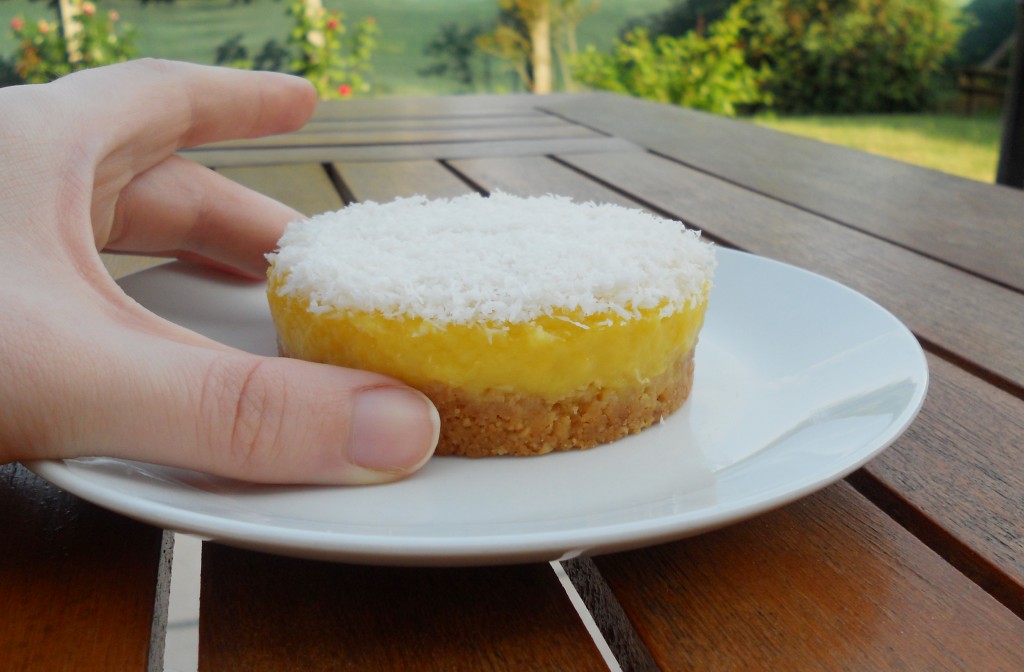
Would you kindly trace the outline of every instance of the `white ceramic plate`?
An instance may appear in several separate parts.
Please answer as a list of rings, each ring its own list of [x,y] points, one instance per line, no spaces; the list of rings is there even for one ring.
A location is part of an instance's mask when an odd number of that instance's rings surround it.
[[[183,470],[104,458],[31,463],[30,468],[55,484],[97,504],[153,524],[244,547],[311,558],[379,564],[447,565],[542,561],[628,549],[692,535],[755,515],[813,492],[851,472],[888,446],[912,421],[925,398],[927,363],[915,338],[896,318],[862,295],[815,274],[755,256],[719,249],[719,269],[698,351],[695,381],[690,401],[660,425],[621,441],[590,450],[529,458],[434,458],[419,474],[398,483],[371,487],[271,487],[221,479]],[[261,354],[274,355],[277,343],[261,286],[174,263],[122,279],[125,291],[156,313],[223,342]]]

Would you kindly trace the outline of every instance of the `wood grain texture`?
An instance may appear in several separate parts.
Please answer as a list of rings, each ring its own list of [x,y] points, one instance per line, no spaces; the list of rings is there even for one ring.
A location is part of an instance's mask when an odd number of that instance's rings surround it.
[[[730,528],[651,549],[596,558],[595,563],[661,668],[667,670],[1024,670],[1024,623],[842,482],[797,503]]]
[[[147,667],[161,548],[162,531],[101,509],[51,486],[16,463],[0,466],[0,610],[0,668],[25,672],[143,670]]]
[[[938,345],[1011,384],[1024,389],[1024,319],[1024,295],[1005,288],[911,251],[670,161],[643,151],[595,156],[566,156],[561,159],[598,179],[618,185],[643,202],[735,246],[760,255],[784,261],[834,279],[874,299],[906,323],[917,336]]]
[[[622,151],[636,148],[634,144],[620,139],[601,137],[582,137],[580,138],[534,139],[522,138],[500,141],[428,143],[416,143],[385,145],[327,146],[267,148],[206,149],[184,150],[179,154],[203,165],[218,168],[245,166],[286,165],[300,163],[316,163],[431,159],[438,160],[488,156],[544,155],[550,153],[567,154]]]
[[[323,166],[313,163],[304,163],[287,166],[220,168],[218,172],[232,180],[281,202],[308,216],[330,210],[335,210],[343,206],[343,201]]]
[[[254,139],[232,140],[205,145],[203,149],[296,147],[315,146],[341,146],[444,143],[453,142],[487,142],[513,139],[536,140],[567,138],[600,137],[604,136],[584,127],[548,118],[535,125],[529,121],[511,124],[465,125],[455,123],[445,126],[430,124],[425,127],[411,127],[407,124],[395,124],[392,128],[382,124],[375,127],[367,125],[357,129],[349,128],[347,124],[336,124],[326,128],[307,128],[304,132],[270,136]]]
[[[427,569],[364,567],[287,559],[205,543],[203,555],[200,630],[200,670],[387,670],[608,670],[549,565],[539,564],[514,567]]]
[[[474,192],[469,185],[436,161],[407,161],[400,162],[332,164],[353,200],[385,202],[400,197],[409,197],[419,195],[428,195],[433,198],[449,198]]]
[[[1024,401],[991,386],[936,356],[928,355],[931,378],[928,396],[918,419],[894,445],[866,467],[857,484],[901,522],[1024,619],[1024,462],[1021,458],[1021,448],[1024,444]]]
[[[803,138],[704,113],[611,95],[554,100],[542,107],[576,121],[632,141],[724,179],[908,247],[1024,291],[1024,193],[1017,189],[988,185],[849,149]]]
[[[570,169],[548,157],[537,156],[495,158],[491,157],[450,161],[451,167],[470,180],[489,192],[498,190],[511,194],[523,196],[540,196],[549,193],[570,198],[580,202],[612,203],[635,208],[640,207],[638,203]]]
[[[314,118],[292,135],[300,135],[330,131],[342,131],[348,133],[374,132],[404,130],[427,131],[463,129],[484,129],[517,127],[557,127],[567,125],[567,121],[559,117],[539,112],[524,112],[509,114],[444,116],[426,117],[390,117],[359,119],[344,119]]]

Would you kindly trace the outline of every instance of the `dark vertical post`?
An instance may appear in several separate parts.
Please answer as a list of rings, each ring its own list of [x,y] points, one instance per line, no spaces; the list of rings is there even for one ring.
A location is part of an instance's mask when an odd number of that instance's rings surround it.
[[[1016,34],[1013,63],[1007,89],[1007,95],[1003,115],[1003,127],[999,161],[996,180],[1000,184],[1024,189],[1024,0],[1017,0]]]

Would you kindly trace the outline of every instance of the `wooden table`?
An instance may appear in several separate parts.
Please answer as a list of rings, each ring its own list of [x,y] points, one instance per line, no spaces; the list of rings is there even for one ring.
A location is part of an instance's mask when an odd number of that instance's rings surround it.
[[[603,94],[354,101],[323,105],[306,129],[286,137],[231,143],[187,152],[187,156],[310,214],[354,201],[417,194],[448,196],[470,192],[559,193],[578,198],[631,204],[683,220],[720,244],[789,262],[835,279],[873,298],[904,321],[924,344],[931,372],[930,392],[917,422],[889,450],[853,475],[795,504],[725,529],[657,547],[565,563],[568,571],[623,669],[702,670],[796,669],[1024,670],[1024,192],[966,180],[700,113]],[[199,660],[201,670],[606,669],[606,663],[550,565],[425,570],[351,566],[283,558],[207,543],[203,549]],[[0,468],[0,666],[12,670],[133,670],[160,667],[171,536],[58,491],[16,464]]]

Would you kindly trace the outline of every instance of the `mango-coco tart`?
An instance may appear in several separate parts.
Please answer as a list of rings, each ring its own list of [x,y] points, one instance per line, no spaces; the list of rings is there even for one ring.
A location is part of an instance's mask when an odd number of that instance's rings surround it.
[[[472,456],[529,455],[593,447],[642,430],[679,408],[692,388],[695,348],[703,322],[715,264],[713,247],[681,223],[617,205],[574,202],[564,197],[521,198],[498,193],[440,200],[412,197],[383,204],[365,202],[289,224],[270,260],[267,293],[282,356],[384,373],[419,389],[433,401],[443,421],[437,454]]]

